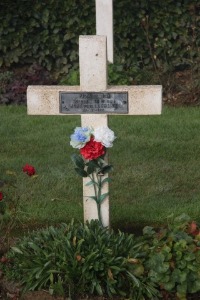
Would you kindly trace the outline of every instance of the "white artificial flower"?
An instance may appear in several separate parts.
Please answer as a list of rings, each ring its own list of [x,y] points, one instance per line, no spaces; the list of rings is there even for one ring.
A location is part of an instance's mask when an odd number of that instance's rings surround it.
[[[107,148],[109,148],[113,146],[113,142],[116,137],[115,136],[113,131],[106,126],[102,126],[95,128],[93,134],[94,136],[94,141],[99,142]]]

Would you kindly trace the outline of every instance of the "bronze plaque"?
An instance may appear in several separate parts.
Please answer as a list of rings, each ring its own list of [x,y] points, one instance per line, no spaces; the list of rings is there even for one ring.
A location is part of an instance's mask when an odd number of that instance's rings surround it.
[[[124,114],[128,114],[128,92],[60,92],[60,113],[67,114]]]

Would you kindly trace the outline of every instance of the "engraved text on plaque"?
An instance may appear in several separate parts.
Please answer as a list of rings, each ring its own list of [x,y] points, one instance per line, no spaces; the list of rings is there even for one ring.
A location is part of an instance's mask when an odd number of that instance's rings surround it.
[[[97,113],[102,114],[110,114],[114,113],[119,114],[128,114],[128,92],[60,92],[60,113],[67,114],[93,114]]]

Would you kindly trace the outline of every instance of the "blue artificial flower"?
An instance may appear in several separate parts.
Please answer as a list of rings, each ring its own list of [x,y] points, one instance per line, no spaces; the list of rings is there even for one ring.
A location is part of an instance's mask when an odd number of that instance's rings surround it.
[[[74,132],[75,133],[71,135],[71,140],[80,142],[84,142],[86,141],[88,137],[87,132],[88,132],[88,128],[86,127],[76,127]]]
[[[86,127],[76,127],[73,134],[69,137],[71,138],[70,144],[73,148],[77,148],[79,149],[85,146],[85,145],[90,139],[91,133],[92,135],[92,130],[90,128]]]

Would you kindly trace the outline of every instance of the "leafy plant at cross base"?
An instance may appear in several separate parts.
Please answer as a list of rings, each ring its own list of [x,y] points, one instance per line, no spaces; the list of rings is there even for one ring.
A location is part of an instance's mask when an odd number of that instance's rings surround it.
[[[62,224],[58,227],[51,227],[30,233],[20,241],[8,252],[7,256],[0,260],[0,268],[8,279],[18,280],[22,283],[25,291],[47,289],[51,294],[67,296],[76,299],[80,296],[92,295],[109,296],[107,297],[119,296],[123,299],[145,300],[150,299],[174,299],[185,300],[190,294],[194,294],[200,291],[200,238],[200,230],[196,223],[187,216],[183,214],[167,226],[157,230],[148,226],[144,228],[143,236],[136,238],[131,234],[126,234],[121,232],[115,233],[101,226],[96,219],[86,224],[76,224],[72,222],[68,224]]]
[[[200,231],[196,223],[191,221],[189,216],[183,214],[172,221],[166,228],[162,228],[156,231],[151,227],[144,227],[144,238],[146,241],[146,246],[144,247],[147,251],[148,258],[145,262],[145,266],[149,271],[149,277],[152,282],[158,284],[164,295],[171,293],[171,292],[176,293],[177,299],[186,300],[188,293],[195,293],[200,291]]]
[[[90,128],[86,127],[77,127],[71,137],[70,145],[74,148],[79,149],[81,155],[73,154],[71,157],[75,165],[75,171],[82,177],[89,177],[90,181],[85,185],[89,186],[93,186],[94,190],[94,195],[89,196],[89,198],[94,200],[97,203],[98,219],[102,227],[103,225],[102,220],[101,209],[101,205],[108,195],[108,193],[102,194],[102,189],[104,185],[110,181],[110,179],[104,176],[112,170],[112,166],[107,164],[104,159],[106,154],[106,148],[112,147],[114,139],[115,139],[114,132],[106,126],[101,126],[103,127],[98,127],[94,130]]]
[[[157,299],[158,292],[155,288],[155,284],[151,283],[144,271],[142,260],[139,257],[142,250],[143,243],[137,241],[133,235],[120,232],[116,233],[100,226],[98,220],[94,220],[86,224],[76,224],[72,222],[69,224],[62,224],[57,228],[51,227],[31,233],[16,244],[9,252],[6,258],[7,263],[0,264],[7,278],[20,281],[24,287],[24,291],[31,290],[35,290],[48,289],[51,294],[66,296],[76,299],[81,295],[96,295],[112,297],[116,295],[125,298],[129,297],[136,300],[149,299]]]

